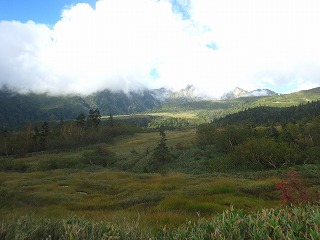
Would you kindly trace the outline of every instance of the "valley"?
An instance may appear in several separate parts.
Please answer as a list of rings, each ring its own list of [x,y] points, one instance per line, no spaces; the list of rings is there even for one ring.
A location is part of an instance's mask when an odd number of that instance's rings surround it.
[[[9,239],[19,234],[26,239],[44,239],[50,235],[54,239],[101,239],[105,237],[125,239],[192,239],[202,233],[204,237],[215,231],[221,237],[243,239],[254,232],[261,231],[257,236],[273,236],[278,233],[283,239],[308,235],[312,239],[318,239],[319,218],[320,170],[320,137],[319,88],[287,95],[277,95],[262,97],[244,97],[226,100],[168,101],[139,113],[107,114],[89,108],[96,105],[83,105],[79,110],[84,113],[84,118],[79,118],[80,112],[60,119],[57,115],[52,115],[52,106],[59,110],[70,99],[47,98],[44,116],[19,126],[3,128],[0,140],[0,219],[1,223],[0,238]],[[14,119],[16,112],[7,105],[6,119]],[[236,226],[244,232],[226,231],[226,226]],[[13,95],[12,107],[18,101],[22,101],[18,95]],[[226,219],[225,225],[216,224],[222,218]],[[267,227],[276,222],[277,230]],[[280,222],[278,211],[284,216]],[[39,102],[36,96],[31,102]],[[254,219],[261,219],[265,215],[261,223]],[[51,115],[52,119],[41,118]],[[306,220],[313,224],[305,225]],[[36,111],[30,115],[35,117]]]

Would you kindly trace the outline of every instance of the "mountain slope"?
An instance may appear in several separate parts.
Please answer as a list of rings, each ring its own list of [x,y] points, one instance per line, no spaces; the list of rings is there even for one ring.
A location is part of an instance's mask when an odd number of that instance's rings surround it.
[[[221,99],[225,100],[230,99],[234,99],[242,97],[261,97],[277,95],[275,92],[268,89],[258,89],[251,91],[247,91],[238,87],[236,87],[236,88],[229,92],[228,92],[221,96]]]
[[[156,112],[165,112],[180,113],[187,112],[193,116],[207,121],[249,108],[260,106],[285,107],[306,103],[311,101],[320,100],[320,87],[290,94],[275,95],[262,97],[253,96],[221,100],[201,100],[196,94],[196,90],[193,86],[189,86],[181,91],[175,92],[165,89],[150,90],[146,89],[138,92],[114,92],[107,90],[97,92],[88,96],[73,95],[53,96],[46,94],[38,94],[34,93],[20,94],[6,88],[0,89],[0,126],[15,127],[29,122],[44,121],[58,121],[62,117],[65,119],[75,119],[78,114],[82,112],[87,114],[90,108],[98,108],[102,115],[116,115],[138,113],[149,111]],[[258,91],[254,95],[258,95],[265,90]],[[244,96],[251,92],[244,91]]]
[[[142,112],[156,107],[160,105],[160,101],[154,98],[151,93],[147,90],[140,92],[132,92],[128,93],[120,92],[114,92],[107,90],[97,92],[88,96],[72,95],[53,96],[46,94],[34,94],[36,93],[20,94],[5,88],[4,88],[0,90],[0,122],[1,126],[14,127],[28,122],[45,121],[56,121],[61,119],[61,117],[65,119],[75,119],[78,114],[82,112],[86,114],[89,112],[90,108],[98,108],[103,116],[104,115],[129,114]]]
[[[191,85],[187,85],[185,88],[181,89],[178,91],[174,91],[164,88],[149,90],[153,96],[157,99],[162,102],[177,102],[181,103],[199,101],[205,100],[209,100],[210,98],[209,97],[199,93],[199,91],[195,86]]]
[[[89,110],[89,106],[82,97],[78,96],[51,96],[47,94],[36,94],[32,93],[26,94],[21,94],[11,91],[7,89],[2,89],[0,92],[0,124],[3,126],[10,126],[10,127],[19,125],[23,123],[30,122],[41,121],[58,120],[62,117],[66,119],[70,119],[80,112]]]
[[[159,108],[155,111],[162,113],[169,113],[174,114],[183,112],[188,113],[189,116],[193,116],[195,118],[200,118],[204,121],[210,121],[214,119],[223,117],[229,114],[235,113],[246,109],[260,106],[279,107],[286,107],[295,106],[313,101],[320,100],[320,88],[313,89],[301,91],[295,93],[287,94],[280,94],[269,96],[265,96],[263,97],[259,96],[241,97],[221,100],[201,101],[183,103],[175,102],[166,102]]]
[[[90,95],[85,98],[86,100],[92,108],[98,108],[103,115],[115,115],[126,114],[139,113],[160,106],[160,100],[156,99],[153,95],[151,91],[147,90],[136,92],[131,92],[127,93],[121,92],[113,92],[109,90],[103,90]]]

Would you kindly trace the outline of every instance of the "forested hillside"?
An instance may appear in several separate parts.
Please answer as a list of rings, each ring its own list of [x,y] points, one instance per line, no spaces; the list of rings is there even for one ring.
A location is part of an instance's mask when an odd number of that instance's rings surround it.
[[[289,94],[282,94],[270,96],[260,97],[243,97],[232,99],[209,101],[183,102],[185,103],[173,102],[166,102],[158,108],[154,110],[154,112],[171,113],[188,113],[193,115],[198,118],[208,122],[218,118],[222,118],[230,114],[240,112],[250,108],[253,108],[261,106],[272,107],[285,107],[296,106],[310,102],[320,100],[320,88],[316,88],[312,89]]]
[[[283,107],[273,107],[263,106],[251,108],[231,114],[225,116],[225,117],[213,120],[214,123],[218,125],[225,125],[232,124],[236,125],[251,124],[257,125],[268,124],[285,124],[289,122],[295,123],[304,119],[309,119],[320,115],[320,101],[313,102],[309,102],[305,104],[301,104],[297,106]]]
[[[53,96],[47,93],[39,94],[33,93],[21,94],[5,88],[0,90],[0,125],[5,126],[10,128],[20,126],[26,123],[46,121],[59,121],[62,117],[64,120],[75,119],[80,112],[87,113],[91,108],[94,109],[99,108],[102,115],[128,114],[141,112],[159,106],[160,102],[153,97],[149,92],[134,93],[114,92],[106,90],[92,94],[88,96],[72,95]]]
[[[109,90],[103,90],[90,95],[85,98],[86,102],[93,108],[98,108],[101,112],[102,115],[123,115],[136,113],[140,113],[154,108],[160,106],[160,101],[153,96],[151,91],[145,90],[137,92],[133,92],[125,93],[121,91],[119,92],[113,92]]]
[[[213,152],[222,154],[224,163],[223,165],[236,169],[244,168],[251,169],[260,169],[277,168],[314,163],[318,163],[320,160],[318,153],[320,149],[320,101],[289,107],[282,108],[264,107],[257,107],[229,115],[223,118],[217,119],[210,123],[199,126],[198,131],[198,138],[199,146],[213,146]],[[215,162],[213,166],[222,168]]]
[[[194,123],[207,122],[212,120],[218,118],[250,108],[260,106],[285,107],[297,105],[320,99],[320,88],[313,89],[285,95],[278,95],[263,97],[245,97],[228,100],[202,101],[195,98],[190,98],[190,101],[183,97],[183,101],[179,98],[159,99],[156,90],[145,90],[138,92],[131,92],[127,93],[121,92],[114,92],[107,90],[100,91],[87,96],[73,95],[68,95],[54,96],[45,93],[41,94],[32,93],[22,94],[18,93],[3,87],[0,91],[0,125],[8,127],[15,127],[23,125],[25,123],[44,121],[58,121],[62,118],[66,120],[73,119],[81,112],[87,112],[91,109],[99,109],[101,114],[106,116],[113,115],[118,115],[147,112],[148,113],[182,113],[187,114],[192,117]]]
[[[20,94],[7,89],[2,89],[0,92],[0,122],[1,126],[12,127],[18,126],[24,123],[42,121],[50,121],[59,120],[62,118],[67,119],[71,119],[81,112],[87,112],[90,107],[86,102],[84,98],[80,96],[51,96],[47,94],[38,94],[32,93],[24,94]]]

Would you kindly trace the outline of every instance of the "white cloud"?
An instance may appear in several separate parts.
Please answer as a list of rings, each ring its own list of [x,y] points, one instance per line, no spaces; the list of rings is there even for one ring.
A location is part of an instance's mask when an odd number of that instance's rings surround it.
[[[246,0],[239,1],[233,0],[218,1],[194,0],[193,5],[192,17],[194,20],[210,27],[215,34],[215,39],[219,47],[220,55],[222,59],[220,67],[223,67],[230,63],[231,71],[233,71],[240,85],[246,85],[253,88],[257,86],[267,79],[276,88],[280,85],[286,85],[289,87],[291,83],[303,79],[303,81],[311,81],[319,85],[320,79],[313,76],[319,76],[320,68],[320,35],[318,31],[320,24],[320,17],[319,12],[320,6],[320,2],[316,0],[301,1],[281,0],[283,1],[271,0],[266,1]],[[307,72],[303,70],[309,66],[313,67],[312,72]]]
[[[87,4],[79,4],[64,10],[60,21],[56,23],[52,29],[32,22],[23,23],[15,22],[0,22],[0,84],[6,84],[25,90],[60,92],[76,92],[87,93],[104,88],[129,90],[144,87],[159,87],[166,86],[178,89],[192,83],[208,94],[218,96],[235,86],[251,90],[258,87],[270,87],[274,90],[280,89],[295,90],[305,86],[318,86],[320,82],[320,35],[317,30],[320,25],[320,2],[316,0],[301,1],[251,0],[189,0],[99,0],[94,9]],[[206,46],[214,43],[218,47],[215,51]],[[183,14],[179,13],[181,7],[185,7]],[[151,72],[157,72],[155,77]]]
[[[43,25],[38,25],[30,21],[24,24],[15,21],[13,22],[8,22],[4,21],[0,23],[0,79],[0,84],[5,84],[23,89],[31,88],[40,86],[42,83],[42,79],[46,78],[50,78],[47,74],[45,69],[43,68],[39,58],[42,50],[50,43],[50,29]]]

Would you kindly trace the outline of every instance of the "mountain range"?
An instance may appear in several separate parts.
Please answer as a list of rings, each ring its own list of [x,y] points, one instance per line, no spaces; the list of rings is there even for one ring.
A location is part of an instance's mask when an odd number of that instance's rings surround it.
[[[98,108],[101,114],[106,116],[111,115],[123,115],[146,112],[147,111],[155,111],[164,104],[187,104],[190,102],[208,101],[208,105],[212,101],[207,96],[199,95],[197,88],[189,84],[187,87],[178,91],[169,90],[164,88],[158,89],[146,89],[138,91],[125,93],[121,91],[115,92],[106,89],[86,96],[80,95],[66,95],[56,96],[45,93],[39,94],[30,92],[26,94],[19,93],[4,87],[0,91],[0,122],[1,126],[13,127],[22,125],[29,122],[46,121],[57,121],[62,118],[66,120],[71,119],[75,119],[80,112],[87,114],[90,109]],[[259,89],[249,92],[237,87],[232,91],[223,95],[219,101],[226,101],[242,97],[257,97],[261,98],[264,96],[278,96],[278,94],[268,89]]]
[[[221,99],[234,99],[242,97],[257,97],[272,96],[277,95],[279,94],[275,92],[268,89],[258,89],[251,91],[247,91],[238,87],[237,87],[231,91],[226,93],[221,96]]]

